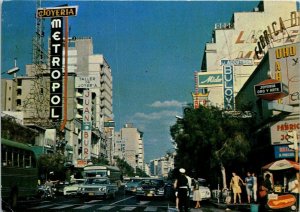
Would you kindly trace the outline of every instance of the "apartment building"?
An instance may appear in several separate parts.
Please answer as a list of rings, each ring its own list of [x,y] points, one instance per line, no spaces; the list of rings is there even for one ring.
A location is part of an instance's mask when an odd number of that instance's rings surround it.
[[[116,132],[115,135],[115,153],[114,151],[115,156],[120,157],[120,158],[125,160],[128,164],[134,168],[139,168],[144,171],[144,150],[143,137],[143,133],[139,130],[133,126],[133,124],[128,123],[124,125],[124,127],[120,129],[120,132]]]
[[[2,111],[19,112],[23,112],[23,124],[40,129],[44,135],[37,143],[37,145],[49,147],[47,140],[45,131],[48,129],[56,129],[56,136],[53,146],[59,142],[63,142],[69,162],[77,166],[77,161],[83,159],[83,131],[82,126],[85,115],[84,107],[86,102],[84,98],[84,91],[89,90],[91,99],[90,103],[91,111],[91,115],[90,119],[91,123],[90,134],[90,145],[86,148],[89,148],[90,155],[88,159],[95,158],[105,158],[111,162],[111,149],[114,130],[114,126],[105,126],[105,122],[111,122],[113,113],[112,104],[113,93],[112,90],[112,73],[109,65],[103,55],[93,53],[93,43],[92,38],[88,37],[84,38],[69,38],[67,70],[64,59],[63,66],[63,81],[67,77],[67,86],[64,90],[63,97],[67,99],[62,105],[63,110],[62,113],[66,122],[61,132],[58,132],[62,124],[63,120],[49,120],[50,108],[50,73],[49,64],[43,64],[42,66],[35,64],[26,65],[26,76],[17,75],[10,79],[2,79],[1,91]],[[63,50],[63,57],[66,55]]]

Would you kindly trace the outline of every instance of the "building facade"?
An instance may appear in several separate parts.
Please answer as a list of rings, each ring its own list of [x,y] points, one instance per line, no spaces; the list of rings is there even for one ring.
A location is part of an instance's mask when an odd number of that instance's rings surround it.
[[[207,94],[206,104],[217,106],[229,110],[235,110],[235,105],[234,98],[260,62],[268,50],[268,48],[289,44],[299,40],[299,14],[297,11],[296,1],[271,1],[263,0],[250,12],[240,12],[234,13],[230,22],[223,24],[215,24],[212,37],[212,41],[206,45],[201,67],[201,71],[198,74],[197,83],[200,89],[200,93]]]
[[[132,124],[126,123],[123,128],[121,128],[119,133],[115,133],[115,155],[124,159],[130,166],[134,168],[138,168],[142,170],[144,170],[144,150],[143,137],[143,133],[136,128]]]
[[[66,98],[62,105],[63,110],[62,113],[65,120],[65,124],[62,130],[62,125],[63,120],[49,120],[50,106],[50,76],[49,63],[39,67],[35,64],[26,65],[26,76],[16,76],[12,79],[2,80],[2,111],[10,111],[23,112],[23,123],[28,126],[36,127],[38,126],[47,129],[61,129],[61,133],[56,131],[55,141],[50,144],[46,134],[37,142],[37,145],[42,146],[50,147],[59,143],[65,146],[65,154],[69,157],[68,162],[76,166],[78,161],[82,162],[84,151],[83,140],[87,138],[89,143],[86,148],[89,154],[88,160],[103,158],[112,163],[112,141],[114,133],[114,126],[105,126],[105,123],[111,121],[113,116],[112,101],[113,96],[112,87],[112,73],[109,65],[103,55],[93,53],[93,42],[91,38],[71,38],[68,43],[68,59],[67,70],[64,59],[63,66],[63,82],[67,75],[67,87],[62,88],[65,91],[62,98]],[[91,128],[86,132],[82,130],[83,120],[86,118],[88,105],[90,108],[90,115],[89,119]],[[85,91],[90,92],[90,101],[87,105],[88,100],[84,96]],[[90,133],[89,138],[84,136]],[[63,50],[63,57],[66,55]]]

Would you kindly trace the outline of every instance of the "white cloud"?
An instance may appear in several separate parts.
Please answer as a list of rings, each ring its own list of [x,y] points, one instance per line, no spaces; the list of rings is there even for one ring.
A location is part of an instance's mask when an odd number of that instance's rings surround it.
[[[182,106],[188,104],[185,102],[180,102],[176,100],[169,100],[171,101],[166,101],[160,102],[162,101],[156,101],[149,106],[152,107],[159,108],[164,107],[178,107],[182,108]]]
[[[150,114],[142,113],[135,113],[133,117],[134,119],[145,120],[158,120],[172,117],[172,118],[176,116],[177,114],[178,116],[178,111],[162,110],[164,111],[149,113]]]

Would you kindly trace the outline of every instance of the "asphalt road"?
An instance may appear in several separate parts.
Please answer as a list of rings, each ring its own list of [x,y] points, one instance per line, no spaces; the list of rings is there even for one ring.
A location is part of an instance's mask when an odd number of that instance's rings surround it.
[[[125,211],[141,212],[139,211],[152,212],[167,212],[177,211],[175,207],[175,201],[168,200],[164,199],[147,199],[137,200],[135,196],[133,195],[118,194],[115,199],[93,199],[84,201],[77,197],[70,197],[58,196],[54,199],[34,201],[27,201],[19,203],[17,208],[13,211],[18,212],[22,212],[26,211],[35,212],[44,212],[49,211],[53,212],[57,211],[61,212],[78,211],[108,211],[112,212]],[[191,208],[191,212],[196,211],[194,212],[209,211],[213,212],[226,211],[223,209],[219,209],[214,205],[208,202],[203,202],[201,209],[195,209]]]

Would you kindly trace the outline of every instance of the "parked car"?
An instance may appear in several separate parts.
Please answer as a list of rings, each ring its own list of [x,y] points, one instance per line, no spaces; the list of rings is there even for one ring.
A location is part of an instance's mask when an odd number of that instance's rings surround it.
[[[211,198],[211,193],[210,189],[207,184],[206,180],[202,178],[198,178],[197,180],[199,184],[199,188],[201,195],[201,199],[203,200],[207,200]],[[190,198],[192,201],[193,197],[193,192],[191,192],[190,194]],[[191,191],[193,191],[193,187],[192,185]]]
[[[144,179],[146,178],[134,177],[133,178],[129,178],[131,179],[129,180],[125,183],[124,188],[125,194],[135,194],[137,189],[137,187],[143,179]]]
[[[164,197],[164,190],[165,184],[163,179],[153,178],[148,178],[150,179],[145,179],[140,182],[137,188],[136,193],[136,197],[139,199],[143,197]]]
[[[74,181],[69,183],[69,185],[65,186],[63,190],[63,194],[66,196],[75,196],[77,195],[77,191],[80,185],[84,183],[85,179],[75,179]]]
[[[90,177],[92,178],[87,178],[84,183],[78,186],[78,195],[84,199],[89,198],[100,198],[98,197],[105,198],[115,198],[116,192],[118,191],[118,187],[116,183],[111,183],[109,179],[106,177]]]

